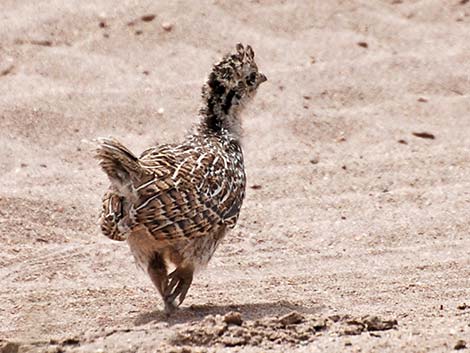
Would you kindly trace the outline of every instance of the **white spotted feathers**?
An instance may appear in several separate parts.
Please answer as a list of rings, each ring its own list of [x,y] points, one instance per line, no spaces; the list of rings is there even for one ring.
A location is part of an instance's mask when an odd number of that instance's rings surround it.
[[[165,277],[169,265],[185,269],[185,276],[196,268],[207,263],[227,229],[235,226],[245,194],[246,181],[242,151],[240,143],[241,127],[240,113],[245,104],[254,96],[258,86],[267,79],[258,69],[254,60],[254,53],[250,46],[244,47],[239,43],[234,54],[227,55],[214,67],[202,91],[203,104],[200,113],[201,119],[194,132],[181,143],[155,146],[146,150],[138,157],[114,139],[101,139],[96,154],[102,168],[110,179],[111,186],[103,198],[100,226],[103,234],[114,240],[128,240],[135,257],[143,268],[147,269],[165,301],[166,309],[171,308],[173,301],[178,294],[182,302],[191,281],[183,285],[183,276],[177,280]]]

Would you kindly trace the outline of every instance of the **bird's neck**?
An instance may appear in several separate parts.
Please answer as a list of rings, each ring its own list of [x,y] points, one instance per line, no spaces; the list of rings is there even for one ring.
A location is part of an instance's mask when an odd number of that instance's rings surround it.
[[[215,94],[213,91],[207,94],[203,94],[203,103],[200,112],[201,119],[199,129],[202,132],[213,134],[230,134],[235,140],[240,140],[242,133],[241,121],[239,117],[240,109],[240,103],[234,93],[230,91],[226,94]]]

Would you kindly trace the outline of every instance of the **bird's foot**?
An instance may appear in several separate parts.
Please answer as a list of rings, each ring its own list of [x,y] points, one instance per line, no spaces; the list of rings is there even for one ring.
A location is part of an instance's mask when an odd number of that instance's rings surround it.
[[[182,304],[184,300],[192,282],[193,276],[193,269],[187,268],[177,268],[176,270],[169,274],[168,278],[169,280],[168,286],[165,288],[165,292],[163,296],[165,304],[165,311],[168,315],[172,313],[178,306]],[[178,304],[175,305],[175,301],[178,297]]]

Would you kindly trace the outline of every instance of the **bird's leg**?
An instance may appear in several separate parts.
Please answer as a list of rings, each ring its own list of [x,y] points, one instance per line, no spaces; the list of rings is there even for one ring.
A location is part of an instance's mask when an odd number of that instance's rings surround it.
[[[190,267],[179,267],[171,273],[168,277],[170,281],[166,289],[164,296],[165,306],[170,305],[175,307],[174,300],[179,297],[179,302],[177,306],[181,305],[184,300],[192,282],[194,269]]]
[[[167,290],[168,284],[168,275],[166,265],[160,253],[156,252],[148,265],[148,273],[152,281],[156,287],[163,299],[165,300],[165,294]],[[165,302],[165,312],[166,310],[166,300]]]

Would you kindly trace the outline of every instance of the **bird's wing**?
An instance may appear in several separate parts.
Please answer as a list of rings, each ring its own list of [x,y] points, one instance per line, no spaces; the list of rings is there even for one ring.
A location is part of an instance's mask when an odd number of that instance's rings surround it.
[[[170,242],[203,236],[212,230],[224,226],[233,226],[236,221],[243,197],[244,189],[244,176],[243,168],[236,168],[231,160],[215,150],[204,148],[196,149],[185,146],[175,146],[168,145],[152,151],[148,150],[140,157],[140,163],[143,168],[153,173],[154,178],[140,185],[133,185],[138,195],[138,201],[133,204],[132,214],[133,226],[145,226],[150,233],[158,240]]]

